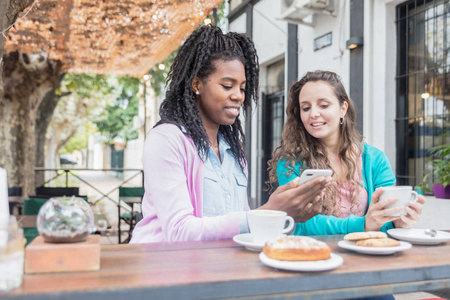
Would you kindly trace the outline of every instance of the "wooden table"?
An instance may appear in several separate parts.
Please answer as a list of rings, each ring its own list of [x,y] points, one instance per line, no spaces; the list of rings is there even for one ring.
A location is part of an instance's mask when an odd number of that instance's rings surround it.
[[[206,242],[162,243],[130,245],[104,245],[101,249],[101,271],[52,274],[24,275],[22,286],[2,296],[6,299],[51,299],[140,299],[205,299],[261,296],[265,299],[282,299],[287,297],[297,299],[335,299],[442,289],[450,287],[450,242],[435,246],[425,246],[415,245],[410,250],[385,256],[372,256],[354,253],[337,247],[337,243],[343,236],[317,237],[332,247],[332,252],[341,255],[344,259],[344,264],[333,271],[309,273],[282,271],[264,266],[259,260],[257,252],[251,252],[229,240]]]

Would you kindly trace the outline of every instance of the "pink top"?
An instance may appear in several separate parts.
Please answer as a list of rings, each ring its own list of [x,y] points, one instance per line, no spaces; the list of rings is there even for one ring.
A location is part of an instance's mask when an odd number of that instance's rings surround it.
[[[152,129],[148,135],[144,147],[143,158],[144,180],[145,193],[142,202],[143,219],[136,225],[130,243],[160,242],[167,241],[183,241],[227,239],[240,233],[239,219],[246,216],[246,212],[249,208],[247,200],[242,211],[215,217],[202,217],[202,209],[204,168],[203,163],[191,138],[184,134],[176,125],[168,124],[163,124]]]
[[[354,215],[360,217],[364,216],[368,205],[368,194],[365,188],[361,185],[357,185],[356,197],[352,206],[350,190],[350,183],[339,183],[338,186],[340,198],[338,200],[335,208],[339,212],[335,215],[340,218],[346,218],[353,214]],[[355,171],[354,178],[356,182],[361,182],[362,178],[358,175],[362,172],[362,156],[360,156],[360,169]]]

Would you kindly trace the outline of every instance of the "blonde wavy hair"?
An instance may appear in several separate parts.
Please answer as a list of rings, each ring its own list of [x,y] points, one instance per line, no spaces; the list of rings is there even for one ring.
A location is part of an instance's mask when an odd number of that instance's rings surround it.
[[[358,133],[356,123],[356,111],[353,103],[347,94],[339,76],[335,72],[320,71],[309,72],[300,80],[292,85],[289,91],[289,102],[286,110],[287,116],[287,120],[283,128],[281,142],[274,151],[271,159],[268,163],[269,179],[268,184],[271,189],[278,183],[277,172],[277,165],[280,160],[286,160],[285,165],[288,170],[288,177],[292,174],[294,170],[296,162],[301,161],[303,165],[300,172],[307,168],[318,169],[332,169],[324,147],[321,142],[309,134],[301,120],[300,113],[299,95],[304,85],[309,82],[317,82],[321,81],[326,83],[331,87],[341,106],[346,102],[348,103],[348,108],[339,130],[340,137],[339,154],[340,161],[344,164],[348,171],[344,180],[350,184],[351,203],[352,203],[351,211],[354,212],[357,192],[362,185],[361,181],[362,177],[362,166],[360,166],[360,156],[363,150],[362,136]],[[337,179],[334,171],[332,183],[325,191],[323,214],[330,215],[340,216],[340,206],[337,202],[339,192]],[[359,175],[355,180],[355,171]]]

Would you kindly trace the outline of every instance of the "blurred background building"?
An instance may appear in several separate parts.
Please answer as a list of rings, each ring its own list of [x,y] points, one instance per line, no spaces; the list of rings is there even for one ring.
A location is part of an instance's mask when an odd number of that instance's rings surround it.
[[[450,136],[443,137],[443,132],[449,129],[450,88],[449,59],[450,1],[352,0],[230,0],[229,29],[248,35],[255,41],[261,65],[260,81],[261,101],[255,112],[246,123],[247,147],[249,162],[250,183],[249,196],[252,206],[258,206],[267,200],[268,194],[264,183],[267,179],[267,161],[278,144],[285,119],[285,111],[289,86],[307,72],[320,69],[334,71],[340,75],[346,89],[357,107],[359,129],[364,136],[366,142],[384,151],[387,155],[397,176],[397,184],[415,185],[422,182],[423,175],[431,170],[427,157],[432,146],[450,143]]]

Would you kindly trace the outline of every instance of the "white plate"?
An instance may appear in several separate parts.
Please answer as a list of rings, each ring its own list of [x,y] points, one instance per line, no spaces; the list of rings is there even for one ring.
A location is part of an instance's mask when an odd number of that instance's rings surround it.
[[[251,233],[247,233],[243,234],[240,234],[233,237],[233,240],[237,243],[241,245],[246,247],[248,250],[253,251],[261,251],[263,248],[265,244],[262,244],[254,243],[253,240]]]
[[[437,231],[435,238],[425,234],[425,229],[413,228],[407,229],[399,228],[394,229],[390,229],[386,232],[392,237],[401,240],[410,242],[414,244],[431,245],[439,244],[450,240],[450,233],[442,231]]]
[[[400,246],[392,247],[369,247],[357,246],[354,242],[343,240],[342,240],[338,242],[338,246],[345,249],[355,251],[359,253],[377,255],[385,255],[390,254],[401,251],[409,250],[412,246],[410,243],[406,242],[400,241]]]
[[[265,244],[265,243],[260,244],[258,243],[253,242],[253,239],[251,233],[246,233],[244,234],[240,234],[233,237],[233,240],[237,243],[241,245],[246,247],[248,250],[252,251],[256,251],[258,252],[262,250]],[[283,234],[279,237],[283,237],[287,235]]]
[[[274,268],[292,271],[304,271],[308,272],[319,271],[324,271],[334,269],[338,267],[343,264],[343,258],[337,254],[331,253],[331,258],[326,260],[310,261],[284,261],[272,259],[267,256],[264,252],[261,252],[259,256],[261,262],[266,265]]]

